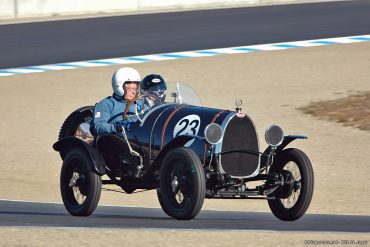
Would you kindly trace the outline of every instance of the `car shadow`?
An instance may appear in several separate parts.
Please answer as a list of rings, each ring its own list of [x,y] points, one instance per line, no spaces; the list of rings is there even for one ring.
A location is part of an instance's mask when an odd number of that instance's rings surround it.
[[[99,206],[91,216],[87,217],[76,217],[69,215],[62,204],[54,203],[46,203],[0,200],[0,226],[35,226],[58,227],[78,227],[111,228],[140,228],[147,229],[210,230],[260,230],[304,232],[306,231],[321,232],[370,232],[370,216],[366,215],[347,215],[325,214],[307,214],[298,220],[290,222],[285,222],[278,219],[269,212],[215,211],[217,210],[202,210],[195,219],[186,221],[174,219],[168,216],[159,208],[128,207],[108,206]]]

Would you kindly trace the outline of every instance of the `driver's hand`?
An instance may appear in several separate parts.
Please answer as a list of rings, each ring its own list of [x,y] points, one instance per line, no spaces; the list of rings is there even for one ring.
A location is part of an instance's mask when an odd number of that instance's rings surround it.
[[[119,121],[121,122],[116,122],[115,125],[116,132],[119,133],[123,131],[123,128],[128,129],[129,129],[131,125],[130,122],[126,121]]]

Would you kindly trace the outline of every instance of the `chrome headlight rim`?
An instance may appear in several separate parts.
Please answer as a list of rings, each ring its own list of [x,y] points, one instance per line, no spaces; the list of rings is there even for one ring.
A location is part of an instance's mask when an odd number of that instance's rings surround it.
[[[266,128],[265,133],[265,140],[267,143],[268,144],[273,147],[277,147],[277,146],[281,145],[284,139],[284,133],[281,127],[277,125],[273,124]]]
[[[224,133],[223,129],[222,128],[219,124],[215,123],[211,123],[206,126],[204,130],[204,136],[206,141],[210,144],[214,145],[218,144],[222,141]]]

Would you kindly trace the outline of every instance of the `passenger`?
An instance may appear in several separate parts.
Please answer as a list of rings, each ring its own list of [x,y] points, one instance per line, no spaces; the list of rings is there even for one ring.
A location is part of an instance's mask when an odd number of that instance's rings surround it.
[[[141,83],[140,84],[140,90],[141,94],[145,95],[146,94],[151,94],[156,96],[162,102],[164,102],[166,97],[166,93],[167,87],[166,83],[162,76],[158,74],[150,74],[146,76],[145,76]]]
[[[127,105],[137,97],[141,80],[140,74],[135,69],[128,67],[124,67],[119,69],[113,74],[112,81],[113,95],[106,98],[97,103],[94,108],[93,129],[95,133],[100,136],[114,134],[122,132],[122,128],[129,129],[131,123],[137,121],[137,118],[135,114],[135,106],[140,108],[140,104],[132,104],[128,110],[126,120],[123,119],[123,114]]]

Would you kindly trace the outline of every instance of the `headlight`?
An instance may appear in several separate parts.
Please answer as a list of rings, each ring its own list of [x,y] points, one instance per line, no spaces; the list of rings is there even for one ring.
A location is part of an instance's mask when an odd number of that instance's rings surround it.
[[[284,136],[283,130],[278,126],[276,125],[272,125],[266,129],[265,134],[265,139],[268,144],[272,146],[278,146],[282,143]]]
[[[207,125],[204,132],[204,135],[208,143],[215,145],[221,141],[223,136],[223,131],[220,125],[219,125],[215,123],[210,123],[212,124]]]

